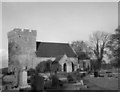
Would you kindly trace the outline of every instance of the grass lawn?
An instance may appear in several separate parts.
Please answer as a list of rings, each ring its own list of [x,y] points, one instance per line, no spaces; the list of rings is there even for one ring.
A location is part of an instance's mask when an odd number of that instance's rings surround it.
[[[85,77],[84,80],[85,80],[84,83],[88,85],[89,88],[87,89],[94,90],[118,90],[118,78],[114,78],[102,77],[97,78],[91,77],[89,75]]]

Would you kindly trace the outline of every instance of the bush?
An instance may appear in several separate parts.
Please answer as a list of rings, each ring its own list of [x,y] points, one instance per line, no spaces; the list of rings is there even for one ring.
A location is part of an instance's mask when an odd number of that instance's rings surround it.
[[[53,75],[52,78],[52,87],[56,87],[54,88],[59,87],[59,80],[57,76],[55,75]]]
[[[5,75],[2,80],[2,85],[4,86],[5,90],[7,89],[11,89],[13,87],[17,86],[17,83],[15,78],[14,75]]]
[[[84,76],[85,78],[85,74],[83,72],[82,74],[78,72],[73,72],[75,73],[68,74],[67,79],[68,77],[68,82],[76,82],[81,80],[81,78],[82,80]]]
[[[36,67],[36,71],[39,73],[41,73],[50,72],[51,70],[50,65],[51,67],[51,62],[53,61],[50,60],[46,60],[48,61],[43,61],[39,63]]]
[[[53,72],[56,72],[61,71],[61,66],[58,62],[54,62],[50,60],[46,60],[48,61],[43,61],[39,63],[36,67],[36,71],[39,73]]]
[[[41,62],[36,66],[36,71],[39,73],[44,73],[45,71],[45,67],[46,69],[45,65],[45,61]]]
[[[52,63],[51,66],[51,72],[56,72],[61,71],[61,65],[58,63]]]
[[[10,83],[14,81],[15,79],[14,75],[6,75],[4,76],[2,81],[8,83]]]
[[[76,80],[78,80],[78,81],[82,79],[84,77],[83,74],[81,74],[77,72],[75,75],[76,76]]]

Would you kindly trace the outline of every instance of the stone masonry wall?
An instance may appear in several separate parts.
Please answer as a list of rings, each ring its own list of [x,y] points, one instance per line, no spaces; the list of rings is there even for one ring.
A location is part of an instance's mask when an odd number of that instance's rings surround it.
[[[16,28],[16,29],[11,30],[13,31],[8,32],[8,50],[9,60],[8,65],[9,63],[8,67],[9,65],[9,71],[14,71],[14,66],[16,66],[16,65],[21,67],[22,66],[29,66],[28,64],[32,65],[30,63],[32,59],[32,57],[36,56],[35,55],[36,47],[36,36],[37,32],[34,30],[22,29],[24,30],[20,29]]]

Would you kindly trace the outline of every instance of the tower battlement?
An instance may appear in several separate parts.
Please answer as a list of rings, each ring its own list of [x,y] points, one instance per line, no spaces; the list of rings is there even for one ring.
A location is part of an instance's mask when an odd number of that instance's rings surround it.
[[[16,28],[12,30],[13,31],[8,32],[7,36],[8,34],[8,38],[10,38],[18,35],[21,36],[19,35],[26,36],[35,36],[36,38],[37,32],[38,31],[34,30],[25,29]]]

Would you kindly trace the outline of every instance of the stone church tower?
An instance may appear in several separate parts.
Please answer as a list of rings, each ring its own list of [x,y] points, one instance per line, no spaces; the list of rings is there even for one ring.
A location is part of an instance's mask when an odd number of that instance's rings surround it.
[[[18,78],[22,78],[20,77],[20,73],[23,69],[27,69],[27,70],[32,67],[33,59],[35,57],[36,45],[36,38],[37,32],[34,30],[22,29],[24,30],[20,29],[16,28],[18,29],[13,29],[12,31],[8,32],[8,53],[9,57],[8,66],[8,72],[13,72],[15,74],[16,82],[19,86],[18,80],[19,81],[21,80]]]
[[[9,70],[11,71],[13,70],[15,66],[13,65],[17,65],[22,64],[22,66],[29,67],[28,63],[27,62],[31,63],[30,62],[29,60],[31,60],[31,56],[34,56],[35,55],[36,47],[36,38],[37,32],[34,30],[22,29],[24,30],[20,29],[13,29],[12,31],[8,32],[8,47],[9,63],[8,61],[9,66]]]

